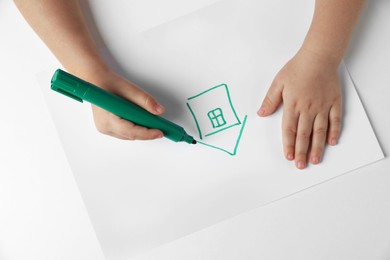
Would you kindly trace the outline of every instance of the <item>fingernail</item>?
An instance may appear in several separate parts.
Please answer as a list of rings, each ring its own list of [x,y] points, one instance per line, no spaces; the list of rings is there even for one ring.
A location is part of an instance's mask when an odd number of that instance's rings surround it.
[[[156,112],[160,113],[164,112],[164,107],[160,105],[157,105],[155,108]]]
[[[157,134],[156,138],[162,138],[164,136],[163,133],[158,133],[160,134]]]
[[[291,161],[292,159],[293,161],[293,155],[292,154],[288,154],[287,157],[287,159]]]
[[[264,108],[260,108],[258,111],[258,115],[263,116],[264,116],[265,112],[265,109]]]
[[[304,169],[305,167],[305,163],[303,161],[299,161],[297,164],[297,167],[300,169]]]
[[[330,144],[332,145],[336,145],[337,143],[337,141],[334,137],[332,140],[331,138]]]
[[[314,164],[318,164],[320,162],[320,158],[318,156],[314,156],[311,158],[311,162]]]

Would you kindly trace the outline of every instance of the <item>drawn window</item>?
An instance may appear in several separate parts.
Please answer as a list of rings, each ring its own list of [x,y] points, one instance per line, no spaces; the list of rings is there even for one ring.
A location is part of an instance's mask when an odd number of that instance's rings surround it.
[[[226,121],[224,117],[221,109],[219,107],[208,112],[208,117],[210,120],[212,124],[213,128],[217,128],[222,126],[226,124]]]

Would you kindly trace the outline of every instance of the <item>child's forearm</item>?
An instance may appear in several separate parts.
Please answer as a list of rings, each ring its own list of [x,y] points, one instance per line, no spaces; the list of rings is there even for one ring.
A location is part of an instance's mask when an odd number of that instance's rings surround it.
[[[157,115],[163,113],[164,109],[153,97],[134,84],[125,79],[108,68],[99,54],[97,45],[91,35],[84,20],[78,0],[14,0],[16,4],[27,21],[45,43],[51,50],[66,69],[72,73],[98,86],[106,89],[136,104],[150,112]],[[159,130],[155,129],[148,129],[137,125],[114,115],[105,110],[92,105],[93,114],[96,127],[100,132],[120,139],[129,140],[150,140],[163,137],[163,133]]]
[[[107,69],[104,63],[99,55],[97,47],[87,27],[80,8],[79,1],[75,0],[16,0],[14,1],[25,18],[31,26],[50,49],[66,69],[76,74],[86,76]]]
[[[288,160],[295,160],[297,168],[304,169],[309,163],[317,164],[322,160],[325,144],[335,145],[339,140],[342,122],[342,99],[337,68],[343,57],[356,22],[365,0],[316,0],[315,10],[312,23],[302,46],[296,55],[279,71],[269,89],[258,112],[259,116],[267,116],[273,113],[283,101],[282,137],[285,156]]]
[[[341,61],[346,49],[354,27],[364,4],[364,0],[316,0],[315,9],[313,20],[302,47],[304,49],[312,52],[327,61],[338,65]]]

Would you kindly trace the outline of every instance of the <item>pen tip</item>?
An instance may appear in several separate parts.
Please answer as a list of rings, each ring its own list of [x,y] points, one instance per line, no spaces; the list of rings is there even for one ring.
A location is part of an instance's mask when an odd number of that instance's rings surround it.
[[[198,141],[194,140],[193,139],[192,144],[197,144],[197,142]]]

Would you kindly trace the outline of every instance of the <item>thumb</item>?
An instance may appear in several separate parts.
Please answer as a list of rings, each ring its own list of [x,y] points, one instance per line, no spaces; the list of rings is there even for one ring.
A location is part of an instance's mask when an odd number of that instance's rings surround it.
[[[137,105],[154,114],[162,114],[165,110],[163,106],[158,102],[157,102],[155,98],[137,86],[129,82],[125,82],[126,86],[123,87],[120,94],[125,98]]]
[[[261,106],[258,111],[257,114],[262,117],[265,117],[271,114],[277,110],[282,101],[282,90],[283,88],[281,84],[277,84],[275,80],[274,80],[266,95],[266,96],[263,101]]]

